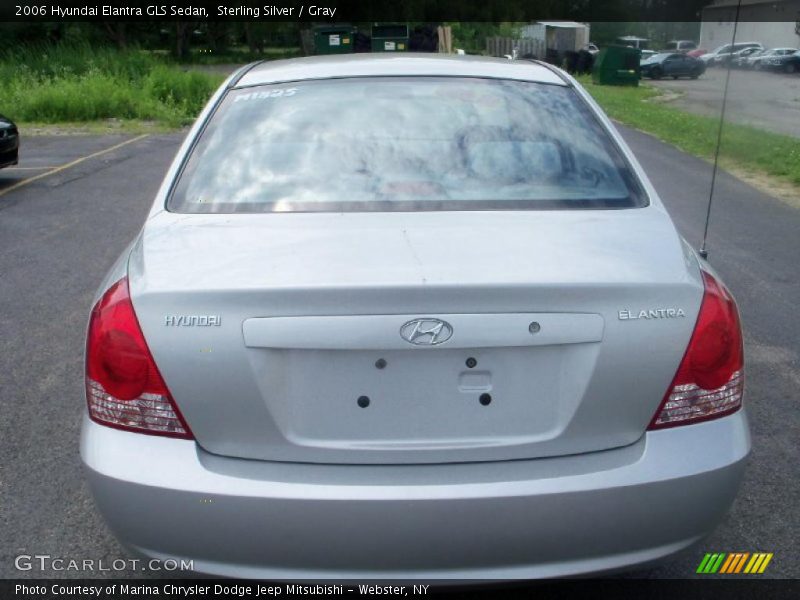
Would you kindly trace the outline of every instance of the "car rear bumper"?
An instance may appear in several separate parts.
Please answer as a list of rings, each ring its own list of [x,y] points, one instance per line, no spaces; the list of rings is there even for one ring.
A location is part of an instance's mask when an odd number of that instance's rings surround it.
[[[15,136],[0,138],[0,168],[18,164],[18,153],[19,141],[18,136],[14,135]]]
[[[148,436],[107,428],[84,418],[81,453],[95,502],[116,535],[131,550],[150,557],[193,560],[195,570],[218,575],[296,580],[321,578],[464,579],[478,580],[553,577],[615,570],[651,562],[684,549],[708,534],[726,513],[737,493],[750,443],[746,415],[741,410],[733,415],[704,423],[647,433],[639,442],[624,448],[578,456],[490,463],[405,466],[366,466],[291,464],[223,458],[206,453],[191,441]]]

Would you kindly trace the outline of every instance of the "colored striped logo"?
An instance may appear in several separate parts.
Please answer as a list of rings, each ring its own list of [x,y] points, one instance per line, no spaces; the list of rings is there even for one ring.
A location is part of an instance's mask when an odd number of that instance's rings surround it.
[[[702,574],[738,574],[742,573],[747,574],[759,574],[764,573],[773,556],[773,553],[706,553],[696,572]]]

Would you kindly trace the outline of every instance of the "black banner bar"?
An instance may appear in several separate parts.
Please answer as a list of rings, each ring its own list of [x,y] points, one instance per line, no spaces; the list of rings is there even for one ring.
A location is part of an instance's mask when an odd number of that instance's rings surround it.
[[[0,597],[4,600],[76,600],[91,599],[114,600],[148,598],[164,598],[197,600],[209,598],[235,598],[241,600],[271,600],[277,598],[322,597],[331,598],[342,597],[421,598],[439,596],[478,598],[526,597],[541,600],[568,598],[635,598],[651,600],[700,599],[718,598],[728,600],[780,600],[800,597],[800,581],[755,579],[751,576],[743,575],[737,577],[686,580],[612,579],[590,579],[511,583],[483,581],[467,586],[462,581],[410,581],[388,582],[377,581],[345,582],[340,581],[281,583],[247,580],[203,579],[148,580],[144,579],[115,580],[91,579],[39,580],[0,580]]]
[[[424,22],[518,22],[542,20],[572,20],[586,22],[728,21],[734,18],[738,0],[719,0],[711,7],[712,0],[321,0],[317,3],[300,0],[179,0],[160,3],[156,0],[4,0],[0,5],[0,22],[59,22],[100,20],[129,21],[235,21],[268,22],[272,21],[335,22],[413,21]],[[745,3],[740,16],[743,21],[800,21],[800,5],[792,0],[776,0],[775,2]]]

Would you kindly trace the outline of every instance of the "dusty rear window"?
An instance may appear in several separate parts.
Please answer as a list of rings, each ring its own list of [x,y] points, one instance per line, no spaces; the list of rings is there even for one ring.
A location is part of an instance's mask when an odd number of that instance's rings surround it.
[[[568,87],[518,81],[443,77],[391,78],[386,77],[321,80],[230,90],[195,145],[168,202],[169,210],[189,213],[471,210],[502,210],[639,207],[647,200],[624,158],[582,100]]]

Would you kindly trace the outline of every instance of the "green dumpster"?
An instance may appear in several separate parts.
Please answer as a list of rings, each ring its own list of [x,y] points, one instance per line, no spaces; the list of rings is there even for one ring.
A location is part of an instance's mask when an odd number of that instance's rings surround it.
[[[330,26],[318,27],[314,29],[314,44],[315,54],[331,54],[350,53],[354,52],[354,39],[355,29],[351,26],[340,26]]]
[[[372,26],[371,48],[373,52],[389,52],[408,51],[409,41],[409,30],[408,25],[402,24],[381,24]]]
[[[605,85],[630,85],[637,86],[640,78],[640,49],[624,46],[611,46],[601,50],[595,61],[592,72],[593,83]]]

